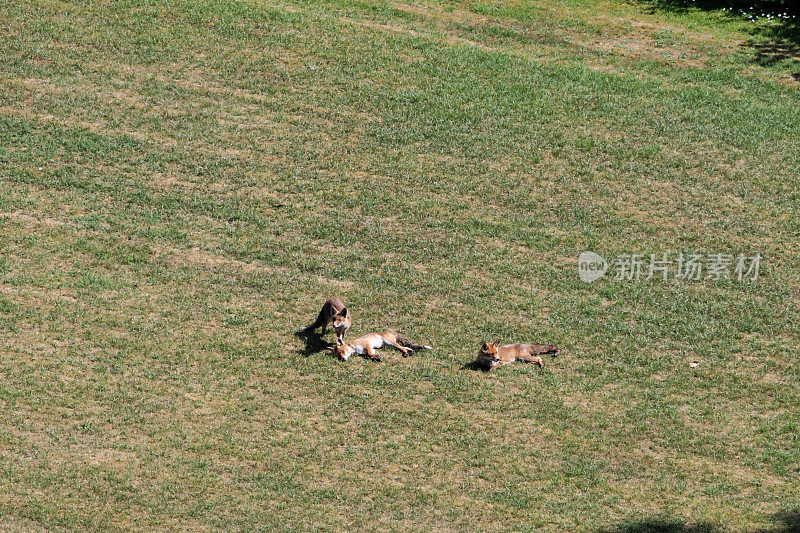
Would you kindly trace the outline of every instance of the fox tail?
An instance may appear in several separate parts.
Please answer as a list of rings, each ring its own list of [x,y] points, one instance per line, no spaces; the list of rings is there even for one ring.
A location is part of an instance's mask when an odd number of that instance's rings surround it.
[[[554,346],[549,345],[535,344],[530,345],[532,355],[537,355],[550,354],[554,357],[558,355],[561,351],[561,349]]]
[[[399,344],[407,348],[411,348],[412,350],[429,349],[433,349],[433,347],[429,345],[422,345],[415,342],[406,337],[397,334],[396,339]]]
[[[323,308],[318,315],[318,316],[314,322],[300,329],[298,333],[306,333],[310,331],[314,330],[320,327],[324,324],[325,318],[325,309]]]

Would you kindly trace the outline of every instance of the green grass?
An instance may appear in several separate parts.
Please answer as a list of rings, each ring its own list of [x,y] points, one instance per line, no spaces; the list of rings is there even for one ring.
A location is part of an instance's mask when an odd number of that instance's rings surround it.
[[[0,2],[0,480],[0,527],[13,530],[544,530],[623,531],[790,530],[800,509],[800,449],[798,445],[800,281],[800,100],[797,57],[767,64],[758,59],[768,22],[748,25],[715,11],[653,12],[639,3],[569,0],[485,2],[423,1],[399,5],[378,0],[269,3],[255,0],[32,1]],[[623,253],[760,253],[765,257],[757,283],[601,280],[588,286],[576,276],[577,255],[588,248],[611,258]],[[388,352],[380,364],[357,357],[343,364],[292,333],[315,317],[324,298],[336,295],[352,308],[350,337],[388,327],[436,347],[407,360]],[[557,344],[566,350],[542,369],[520,363],[487,375],[471,367],[481,341],[497,339]]]

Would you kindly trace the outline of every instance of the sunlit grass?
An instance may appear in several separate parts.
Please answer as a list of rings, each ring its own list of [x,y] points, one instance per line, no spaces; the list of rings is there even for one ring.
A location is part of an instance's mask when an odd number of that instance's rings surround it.
[[[0,404],[5,410],[0,435],[0,525],[9,529],[214,529],[587,530],[666,524],[749,530],[789,523],[798,506],[798,370],[800,98],[788,66],[758,64],[738,21],[720,21],[717,12],[651,13],[642,5],[612,2],[256,2],[210,0],[198,2],[3,3],[0,14],[0,213]],[[762,272],[757,282],[578,280],[577,255],[588,248],[611,258],[626,253],[762,253]],[[293,333],[310,321],[326,297],[339,296],[354,313],[349,337],[389,328],[436,347],[410,359],[389,351],[379,365],[358,357],[340,364],[313,338],[306,344]],[[555,344],[566,350],[541,368],[520,363],[487,375],[471,366],[481,341],[497,339]]]

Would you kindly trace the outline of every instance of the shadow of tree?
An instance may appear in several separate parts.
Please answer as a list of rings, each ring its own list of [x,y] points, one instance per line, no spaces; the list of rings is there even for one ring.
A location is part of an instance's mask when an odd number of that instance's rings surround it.
[[[800,14],[800,5],[793,0],[782,3],[775,0],[639,0],[640,3],[649,4],[653,10],[663,10],[678,13],[685,13],[693,9],[714,10],[726,9],[729,16],[748,18],[742,11],[758,16],[796,15]],[[782,19],[790,25],[796,25],[796,19]]]
[[[640,3],[649,6],[651,11],[667,11],[675,13],[685,13],[692,9],[709,10],[719,10],[726,8],[726,17],[730,19],[748,20],[746,13],[754,13],[758,15],[772,15],[772,21],[768,24],[752,24],[749,30],[751,38],[741,46],[755,50],[755,62],[763,66],[771,66],[788,61],[792,62],[791,69],[797,71],[790,75],[800,82],[800,2],[790,1],[783,3],[765,0],[759,1],[729,0],[639,0]],[[775,15],[781,15],[786,18],[779,18]]]
[[[726,531],[723,527],[703,522],[692,524],[688,524],[680,520],[672,519],[653,518],[649,519],[627,522],[611,528],[600,529],[596,533],[716,533]],[[795,510],[777,513],[771,517],[775,526],[770,528],[754,530],[751,533],[795,533],[800,532],[800,511]]]
[[[780,525],[774,530],[766,530],[763,532],[769,531],[776,533],[795,533],[800,531],[800,510],[794,510],[792,511],[785,511],[775,514],[772,518],[775,523]]]
[[[789,42],[771,42],[763,43],[749,42],[742,45],[751,47],[756,50],[756,62],[763,66],[771,66],[784,61],[794,59],[800,61],[800,45]],[[800,72],[793,75],[797,76]]]
[[[723,530],[709,523],[687,524],[678,520],[654,518],[640,521],[628,522],[619,525],[612,528],[598,530],[598,533],[715,533]]]

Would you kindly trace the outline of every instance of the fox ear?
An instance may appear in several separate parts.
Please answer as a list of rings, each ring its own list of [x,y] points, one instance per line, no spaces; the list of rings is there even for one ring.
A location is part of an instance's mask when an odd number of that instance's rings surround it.
[[[502,340],[498,338],[496,341],[494,341],[493,345],[495,346],[499,346],[501,341]]]
[[[340,346],[344,344],[343,340],[341,340],[337,337],[336,341],[336,345],[339,346]],[[330,348],[333,349],[335,350],[335,348]]]
[[[346,316],[348,313],[349,312],[347,307],[343,307],[340,311],[339,314],[343,316]]]

